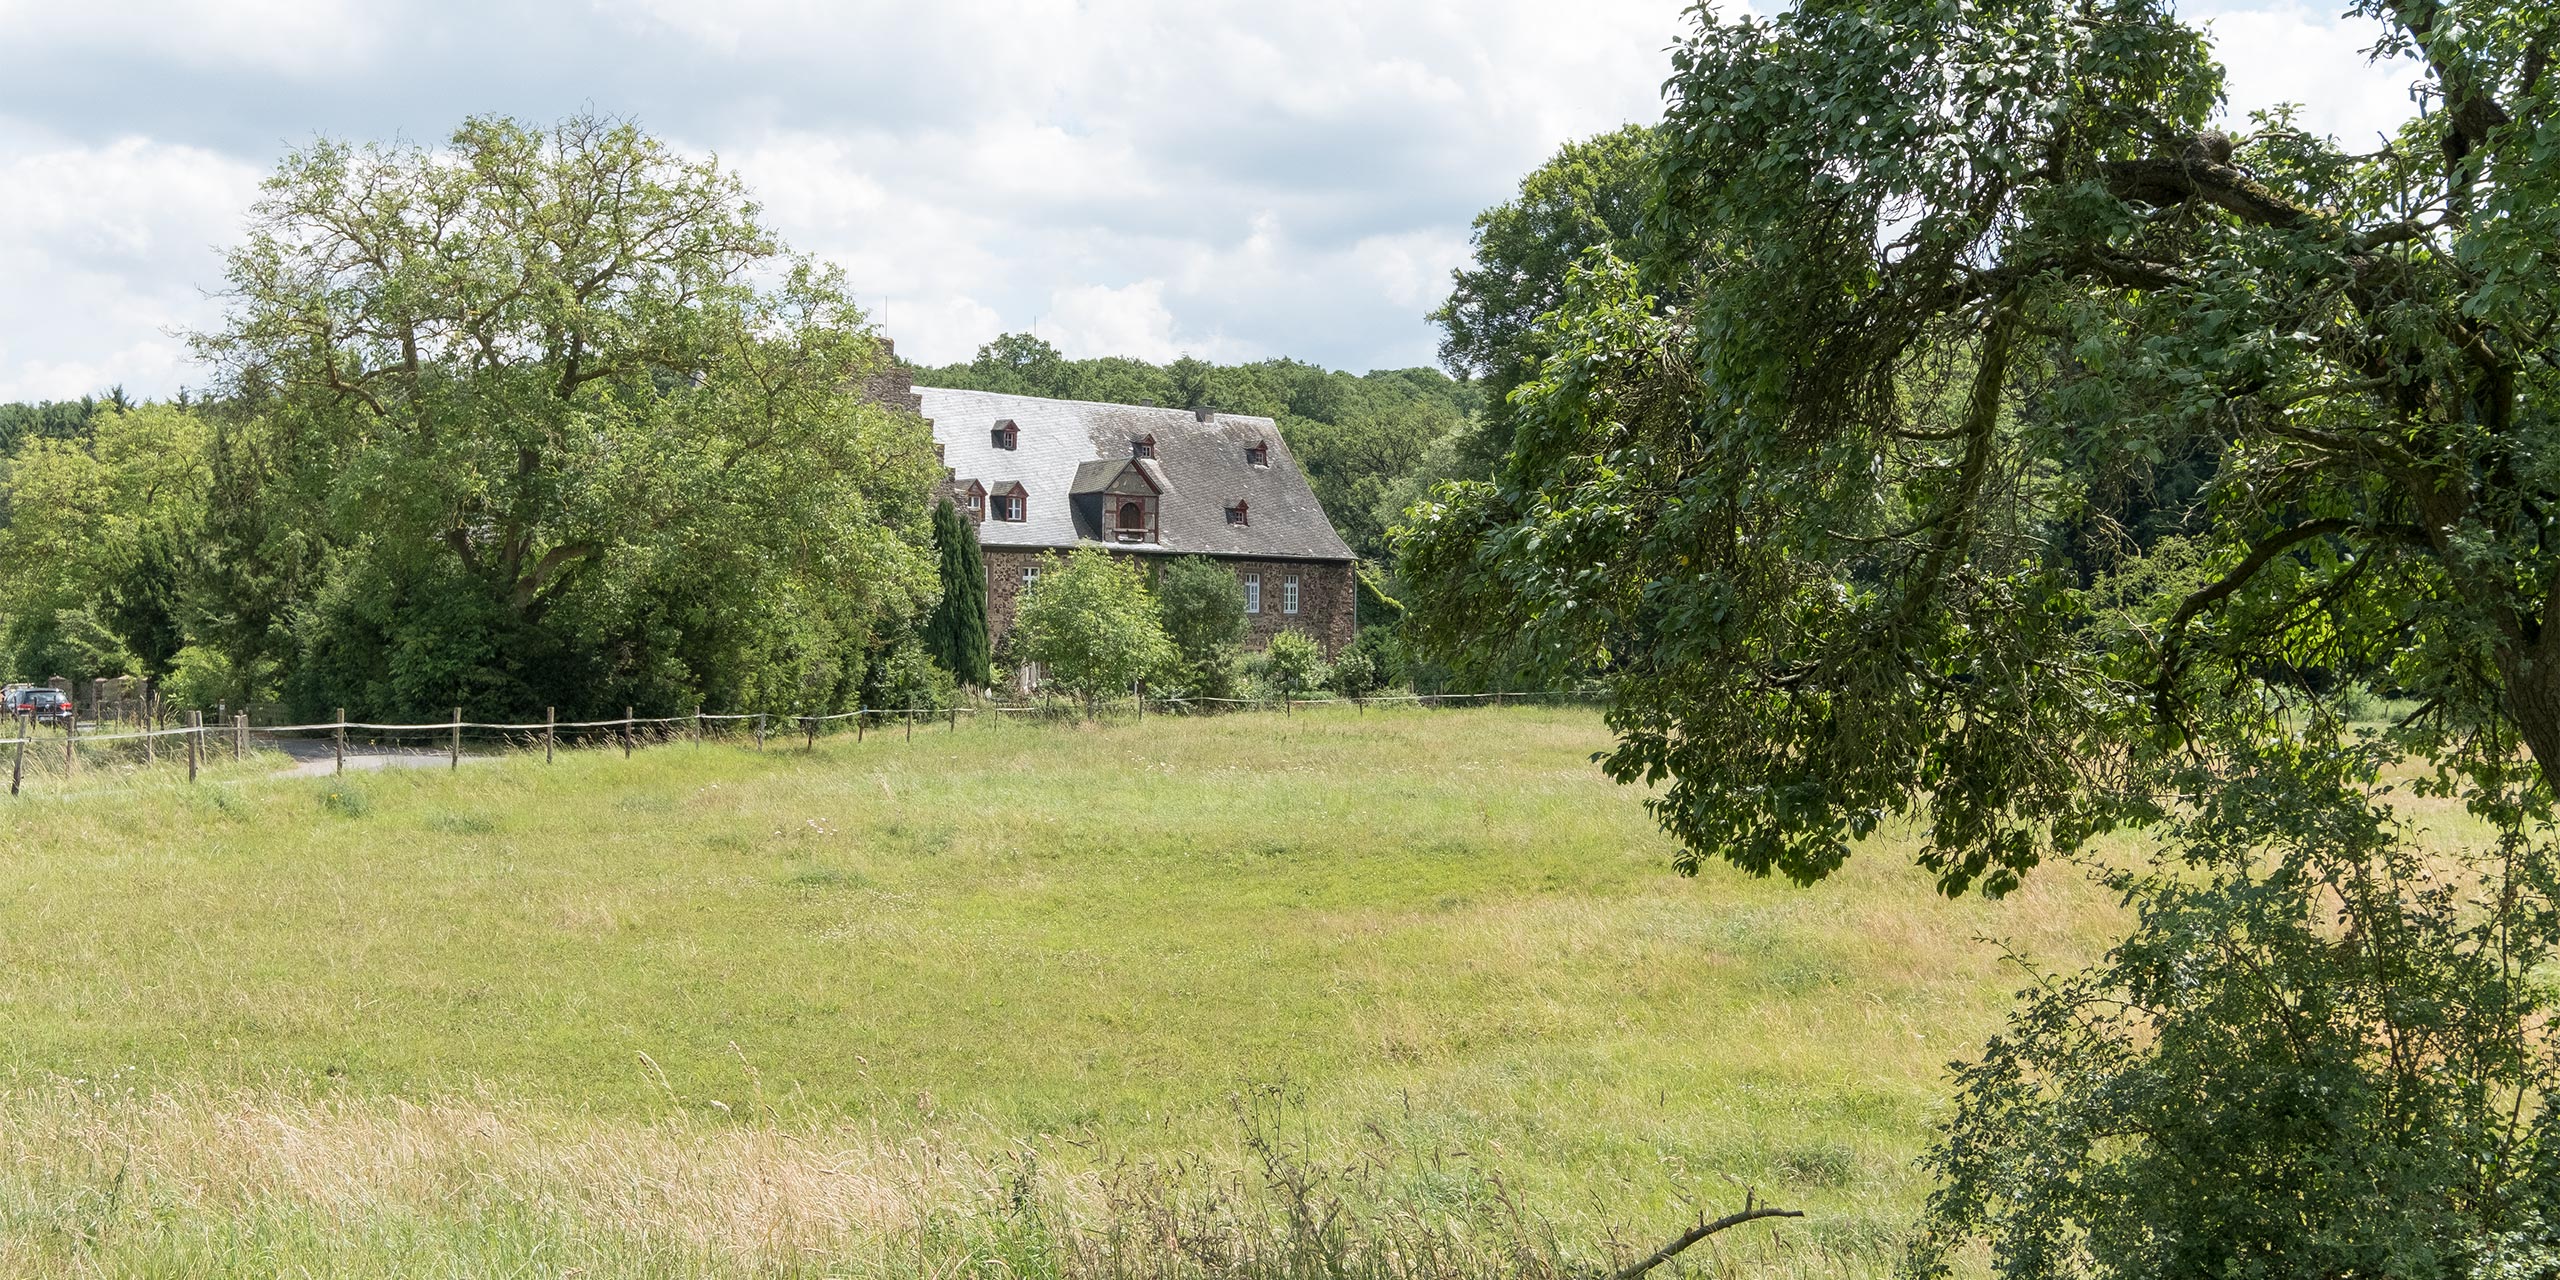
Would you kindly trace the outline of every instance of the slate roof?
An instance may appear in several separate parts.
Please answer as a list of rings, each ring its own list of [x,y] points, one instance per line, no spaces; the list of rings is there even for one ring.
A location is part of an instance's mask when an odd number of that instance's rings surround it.
[[[1133,552],[1348,561],[1354,555],[1328,520],[1272,418],[1222,413],[1203,423],[1189,410],[1057,400],[986,392],[915,387],[957,485],[976,479],[994,491],[1003,481],[1019,481],[1027,490],[1023,523],[986,519],[978,529],[982,545],[997,548],[1113,547]],[[1071,495],[1110,481],[1131,458],[1131,440],[1153,435],[1157,454],[1139,465],[1162,492],[1157,501],[1160,543],[1124,544],[1109,540],[1100,526],[1098,504],[1071,502]],[[1018,425],[1017,450],[994,448],[990,433],[1005,418]],[[1257,468],[1246,461],[1245,448],[1255,443],[1269,446],[1269,465]],[[1225,510],[1241,499],[1248,504],[1249,524],[1229,525]]]

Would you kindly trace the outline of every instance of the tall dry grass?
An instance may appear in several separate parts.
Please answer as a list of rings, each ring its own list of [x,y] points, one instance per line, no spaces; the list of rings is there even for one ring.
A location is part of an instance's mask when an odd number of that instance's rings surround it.
[[[1587,710],[1335,710],[1094,725],[966,725],[795,748],[681,744],[368,777],[136,783],[99,798],[51,793],[0,813],[0,1275],[1394,1277],[1568,1274],[1624,1261],[1756,1188],[1813,1216],[1700,1246],[1695,1265],[1758,1275],[1880,1276],[1923,1188],[1909,1166],[1943,1098],[1943,1064],[1980,1043],[2017,983],[1985,935],[2066,964],[2106,936],[2113,906],[2063,871],[2002,904],[1936,900],[1896,833],[1810,892],[1717,869],[1682,880],[1636,795],[1590,766],[1606,732]]]

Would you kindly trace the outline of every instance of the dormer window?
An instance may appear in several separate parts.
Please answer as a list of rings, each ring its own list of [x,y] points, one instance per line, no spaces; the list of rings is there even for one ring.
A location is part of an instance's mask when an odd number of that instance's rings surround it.
[[[964,493],[965,506],[968,514],[973,520],[982,522],[986,518],[987,504],[987,494],[982,485],[973,482]]]
[[[1247,464],[1259,468],[1269,466],[1269,453],[1267,443],[1256,442],[1246,446],[1244,451]]]
[[[1010,451],[1018,450],[1018,430],[1014,420],[1006,419],[997,421],[991,431],[991,445],[995,448]]]
[[[1017,482],[1007,482],[996,487],[988,496],[991,519],[1009,522],[1023,522],[1026,518],[1026,489]]]
[[[1225,508],[1226,521],[1229,525],[1244,526],[1249,524],[1247,501],[1241,499]]]
[[[1131,439],[1131,458],[1136,459],[1154,459],[1156,455],[1156,440],[1151,434]]]

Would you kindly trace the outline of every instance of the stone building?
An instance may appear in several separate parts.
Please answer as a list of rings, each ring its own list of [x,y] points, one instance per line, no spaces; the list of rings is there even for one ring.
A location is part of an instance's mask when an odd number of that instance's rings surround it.
[[[1036,577],[1045,556],[1091,547],[1131,558],[1205,555],[1231,567],[1245,587],[1249,648],[1260,650],[1281,630],[1296,630],[1316,639],[1330,657],[1356,636],[1354,556],[1323,511],[1272,418],[917,387],[911,390],[950,471],[949,494],[976,523],[986,566],[990,630],[999,644],[1012,625],[1016,596]]]

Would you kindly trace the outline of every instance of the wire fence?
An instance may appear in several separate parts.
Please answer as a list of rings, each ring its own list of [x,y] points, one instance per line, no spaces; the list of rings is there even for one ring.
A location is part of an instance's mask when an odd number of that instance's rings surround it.
[[[258,724],[248,712],[152,711],[130,722],[37,724],[28,715],[13,716],[0,750],[6,753],[10,796],[39,788],[182,770],[190,783],[211,776],[344,773],[352,759],[361,768],[432,766],[539,751],[547,761],[564,749],[633,751],[672,742],[750,744],[758,751],[777,745],[814,749],[820,739],[850,732],[858,741],[886,731],[912,742],[917,730],[955,732],[963,722],[990,723],[1259,712],[1282,715],[1399,705],[1427,707],[1598,702],[1595,690],[1565,690],[1274,698],[1138,697],[1095,702],[1060,699],[794,714],[695,711],[691,714],[574,720],[472,721],[458,707],[449,721],[386,723],[338,718],[312,723]]]

